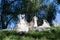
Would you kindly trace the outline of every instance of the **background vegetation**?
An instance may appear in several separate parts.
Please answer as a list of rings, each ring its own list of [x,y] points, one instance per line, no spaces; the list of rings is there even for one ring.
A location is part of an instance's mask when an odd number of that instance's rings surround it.
[[[59,1],[58,3],[59,0],[53,0],[52,2],[49,0],[50,1],[46,0],[1,0],[0,3],[0,27],[1,29],[5,29],[9,26],[10,28],[13,23],[14,25],[14,27],[19,19],[18,16],[20,14],[25,14],[26,15],[26,19],[29,23],[31,21],[33,16],[35,15],[40,19],[38,20],[45,19],[51,24],[49,25],[53,25],[52,22],[55,18],[56,14],[56,5],[59,5]],[[46,12],[42,13],[41,12],[42,10]]]

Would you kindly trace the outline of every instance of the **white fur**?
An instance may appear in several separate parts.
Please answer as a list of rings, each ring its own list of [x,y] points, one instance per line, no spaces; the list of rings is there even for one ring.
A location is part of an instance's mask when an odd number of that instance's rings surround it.
[[[34,21],[34,27],[37,27],[38,26],[37,23],[38,18],[35,16],[33,17]]]
[[[17,27],[16,31],[19,32],[28,32],[29,30],[29,28],[26,20],[25,19],[25,15],[21,15],[20,13],[20,23],[19,21],[17,25],[16,29]]]
[[[50,26],[48,22],[46,21],[48,20],[43,20],[43,25],[40,26],[36,28],[36,30],[41,31],[46,31],[51,29],[47,29],[45,28],[50,28]]]
[[[47,20],[43,20],[43,25],[41,26],[38,27],[50,27],[49,22],[48,24]]]

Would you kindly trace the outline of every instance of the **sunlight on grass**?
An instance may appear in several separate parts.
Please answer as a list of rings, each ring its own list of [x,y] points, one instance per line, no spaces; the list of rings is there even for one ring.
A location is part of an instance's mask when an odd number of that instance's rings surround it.
[[[4,30],[0,30],[0,40],[60,40],[60,27],[53,27],[49,29],[55,30],[54,31],[50,33],[48,32],[41,31],[41,32],[31,30],[33,31],[30,30],[28,33],[22,34],[22,35],[16,32],[17,31],[9,30],[11,31]]]

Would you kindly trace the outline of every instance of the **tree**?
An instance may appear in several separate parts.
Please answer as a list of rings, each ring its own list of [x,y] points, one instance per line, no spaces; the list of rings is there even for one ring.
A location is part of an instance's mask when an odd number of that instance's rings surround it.
[[[60,5],[60,0],[58,0],[57,1]]]
[[[42,24],[42,20],[45,19],[49,22],[50,26],[54,26],[53,25],[52,21],[55,19],[56,14],[56,10],[54,4],[51,3],[51,4],[41,6],[38,12],[38,14],[41,16],[37,17],[39,18],[38,23],[38,25]],[[40,11],[41,10],[45,10],[45,13],[41,15]],[[40,22],[39,23],[39,21],[40,21]]]
[[[49,6],[43,6],[41,4],[43,2],[43,0],[13,0],[14,1],[8,2],[9,0],[2,0],[2,13],[1,13],[1,24],[2,24],[2,29],[4,29],[7,28],[7,26],[10,24],[10,20],[12,22],[11,20],[13,20],[14,22],[17,22],[18,21],[18,16],[19,14],[26,14],[27,17],[27,21],[30,22],[35,14],[35,13],[39,11],[39,8],[41,10],[41,9],[45,9],[46,10],[46,18],[49,22],[53,22],[51,20],[54,19],[55,16],[54,16],[55,14],[53,14],[54,11],[51,11],[53,9],[54,10],[53,8],[55,7],[51,6],[50,4]],[[53,16],[51,17],[51,15]],[[50,15],[48,16],[48,15]],[[53,7],[53,8],[52,8]],[[51,13],[52,13],[52,14]],[[51,18],[50,17],[51,17]]]
[[[41,3],[44,1],[42,0],[23,0],[23,4],[25,9],[24,10],[24,11],[26,14],[28,18],[28,20],[26,21],[30,22],[35,14],[37,12],[42,9],[44,9],[46,12],[46,14],[41,16],[43,16],[43,18],[45,18],[50,24],[51,26],[52,24],[52,20],[56,19],[55,18],[56,13],[54,12],[56,12],[54,4],[50,3],[52,4],[45,5],[41,5]],[[40,14],[40,13],[39,12],[39,14]]]
[[[23,0],[24,10],[26,14],[28,19],[27,20],[29,23],[32,19],[32,18],[38,10],[40,8],[41,4],[43,1],[44,0]]]
[[[16,1],[17,0],[15,0],[10,3],[7,2],[7,0],[2,0],[1,3],[2,1],[2,6],[1,4],[2,8],[1,19],[2,29],[8,28],[7,27],[8,25],[12,19],[16,20],[17,19],[17,15],[16,11],[14,12],[13,13],[10,9],[9,11],[9,8],[11,5],[12,4]],[[10,14],[10,18],[8,18],[9,16]],[[15,13],[15,14],[14,15],[14,13]]]
[[[13,20],[15,21],[18,20],[18,15],[21,14],[25,13],[27,16],[29,20],[28,20],[28,22],[31,21],[31,20],[35,12],[36,12],[36,10],[38,10],[40,6],[40,3],[43,2],[41,0],[14,0],[14,1],[8,2],[9,0],[2,0],[2,13],[1,13],[1,24],[2,24],[2,29],[4,29],[7,28],[7,26],[9,25],[11,20]],[[19,1],[17,2],[18,4],[16,6],[12,4],[14,4],[14,2]],[[11,10],[12,7],[14,7],[14,10]],[[22,1],[22,4],[20,3],[20,1]],[[10,15],[10,18],[9,18]],[[18,2],[19,2],[19,3]],[[21,4],[21,5],[20,4]]]
[[[53,4],[49,4],[45,10],[46,10],[46,12],[45,17],[47,21],[48,21],[51,26],[53,25],[52,22],[55,18],[56,14],[56,10],[54,5]]]

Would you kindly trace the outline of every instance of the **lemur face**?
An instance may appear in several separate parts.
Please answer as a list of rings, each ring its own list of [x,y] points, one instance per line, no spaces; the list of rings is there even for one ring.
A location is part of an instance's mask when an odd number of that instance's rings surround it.
[[[24,19],[25,18],[25,14],[23,14],[21,15],[20,13],[20,19]]]
[[[21,15],[22,19],[26,18],[25,17],[25,15]]]
[[[47,23],[48,23],[48,21],[44,19],[42,20]]]

